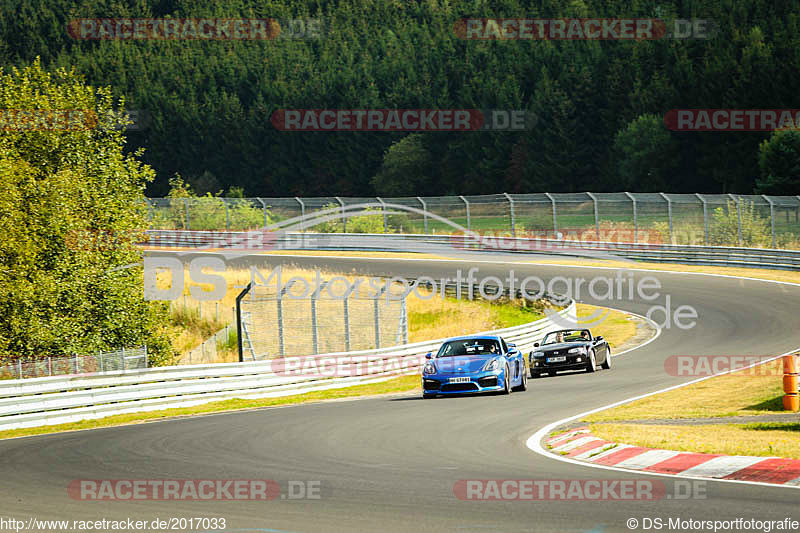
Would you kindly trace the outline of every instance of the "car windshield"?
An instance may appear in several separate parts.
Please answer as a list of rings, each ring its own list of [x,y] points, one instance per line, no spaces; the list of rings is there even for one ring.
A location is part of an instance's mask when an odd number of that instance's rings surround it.
[[[585,341],[591,340],[591,335],[589,330],[562,330],[553,332],[547,334],[542,342],[542,345],[566,342]]]
[[[444,343],[438,352],[436,357],[468,356],[475,355],[485,355],[490,356],[501,352],[498,342],[494,339],[464,339],[466,340],[451,341]]]

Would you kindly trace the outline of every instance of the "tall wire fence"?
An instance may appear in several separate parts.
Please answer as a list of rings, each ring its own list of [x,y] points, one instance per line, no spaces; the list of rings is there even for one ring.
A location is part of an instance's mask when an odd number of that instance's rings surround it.
[[[11,363],[0,365],[0,379],[16,379],[73,374],[82,374],[148,368],[147,346],[137,348],[123,348],[119,350],[84,356],[47,357],[42,359],[27,361],[21,359]]]
[[[280,289],[272,286],[254,285],[245,290],[240,298],[239,325],[241,332],[241,352],[243,361],[374,349],[408,343],[408,323],[406,302],[401,289],[395,286],[384,286],[377,295],[367,295],[358,289],[342,295],[326,290],[327,281],[319,289],[306,296],[298,291],[299,286],[288,284]]]
[[[315,232],[441,234],[457,231],[459,226],[470,231],[521,236],[541,232],[568,236],[572,233],[612,242],[639,242],[781,248],[800,248],[800,196],[737,195],[729,194],[611,193],[568,193],[499,194],[475,196],[404,197],[226,198],[147,198],[147,210],[151,229],[214,230],[250,230],[295,219],[296,224],[283,225],[287,229],[303,221],[302,229]],[[356,204],[367,204],[357,215],[350,212]],[[324,211],[328,213],[327,219],[316,222],[314,218]]]

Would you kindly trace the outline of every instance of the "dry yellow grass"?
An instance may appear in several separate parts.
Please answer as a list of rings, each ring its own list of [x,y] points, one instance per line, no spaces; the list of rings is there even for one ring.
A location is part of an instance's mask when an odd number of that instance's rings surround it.
[[[594,336],[603,336],[608,342],[611,348],[619,347],[632,338],[636,333],[636,322],[630,319],[630,315],[620,311],[607,309],[587,304],[577,303],[577,314],[579,324],[582,316],[583,318],[602,316],[598,312],[607,311],[602,322],[590,328]]]
[[[780,360],[764,364],[758,371],[742,371],[709,379],[690,385],[645,398],[611,409],[587,416],[584,420],[591,422],[600,422],[624,420],[693,418],[712,417],[739,416],[780,413],[782,392],[782,372]]]
[[[707,425],[685,426],[663,425],[621,424],[592,424],[591,429],[592,434],[610,441],[652,448],[732,455],[759,456],[773,456],[800,459],[800,424],[789,424]]]

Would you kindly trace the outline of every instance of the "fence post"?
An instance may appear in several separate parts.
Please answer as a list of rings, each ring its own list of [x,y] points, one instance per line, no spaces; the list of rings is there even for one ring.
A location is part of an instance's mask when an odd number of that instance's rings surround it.
[[[743,240],[741,218],[741,213],[740,200],[737,195],[736,197],[732,194],[729,193],[728,196],[736,203],[737,215],[737,222],[738,244],[740,248],[743,244]]]
[[[343,224],[343,233],[347,233],[347,222],[346,218],[344,214],[344,208],[345,204],[344,203],[340,197],[336,196],[337,197],[333,197],[339,202],[340,206],[341,219]]]
[[[146,343],[144,346],[144,354],[145,364],[145,368],[149,368],[148,351]]]
[[[189,207],[188,199],[184,198],[185,211],[186,225],[186,229],[189,230],[190,228]]]
[[[383,222],[384,234],[388,233],[388,227],[387,220],[386,207],[385,203],[380,197],[376,197],[382,207],[383,217]]]
[[[300,204],[301,210],[301,216],[304,221],[305,219],[305,205],[303,201],[298,197],[295,197],[295,200]],[[301,230],[304,231],[306,230]]]
[[[317,320],[316,297],[317,293],[316,292],[311,295],[310,303],[311,305],[311,318],[312,340],[312,348],[315,355],[319,353],[318,338],[318,325]],[[323,282],[323,286],[325,285]]]
[[[48,356],[47,359],[48,372],[48,376],[52,376],[52,360],[50,356]]]
[[[593,193],[587,192],[586,194],[593,200],[594,212],[595,223],[596,229],[596,237],[599,243],[600,239],[599,215],[598,201],[596,197]]]
[[[223,204],[225,208],[226,224],[226,231],[230,231],[230,217],[227,199],[223,198],[222,197]]]
[[[420,197],[418,196],[416,197],[421,204],[423,208],[424,226],[424,233],[427,234],[428,232],[428,219],[427,214],[427,212],[428,214],[426,202]]]
[[[219,320],[219,302],[215,302],[215,320],[218,324]]]
[[[673,225],[672,208],[672,204],[670,199],[665,193],[661,192],[660,195],[667,201],[668,207],[668,222],[670,238],[670,244],[675,244],[674,238]]]
[[[22,363],[21,359],[19,359],[17,360],[18,366],[18,375],[19,379],[22,379],[23,378],[22,367]],[[77,373],[77,369],[76,372],[74,373]]]
[[[147,204],[148,212],[148,222],[152,223],[152,222],[154,215],[154,210],[150,201],[146,196],[145,199],[145,203]],[[149,227],[152,225],[150,224],[147,226]]]
[[[351,344],[350,332],[349,307],[349,299],[346,294],[343,300],[344,326],[345,342],[345,351],[348,352],[351,350],[350,344]]]
[[[773,201],[766,195],[761,196],[769,203],[770,207],[771,230],[772,244],[772,248],[776,248],[775,218],[775,214],[774,205]]]
[[[513,198],[507,193],[503,193],[509,203],[510,221],[512,237],[515,237],[515,207]]]
[[[623,193],[632,201],[633,212],[634,226],[634,243],[638,243],[638,230],[637,207],[637,201],[633,195],[628,192]]]
[[[120,366],[122,370],[126,370],[126,366],[125,351],[124,347],[122,347],[121,352],[121,357]]]
[[[265,202],[259,197],[255,198],[261,203],[263,211],[264,227],[266,228],[268,224],[267,215],[267,206]]]
[[[401,321],[402,333],[403,335],[402,340],[402,344],[408,344],[408,326],[407,303],[407,298],[404,297],[402,302]]]
[[[704,229],[704,244],[707,246],[709,243],[709,228],[707,206],[707,202],[703,196],[698,193],[694,194],[701,200],[703,207]]]
[[[78,372],[78,363],[77,354],[74,354],[73,356],[73,360],[74,374],[77,374]]]
[[[241,310],[241,299],[252,289],[252,282],[249,282],[247,286],[237,295],[236,300],[235,310],[237,329],[237,345],[239,357],[239,362],[244,362],[243,355],[242,323]]]
[[[380,314],[379,301],[384,292],[387,290],[387,286],[385,284],[375,296],[373,301],[374,321],[375,349],[380,348],[381,339],[380,332]]]
[[[467,231],[471,231],[470,205],[468,201],[465,197],[460,195],[459,198],[464,202],[465,206],[467,222]]]
[[[556,238],[558,232],[557,217],[557,211],[556,202],[553,196],[549,193],[543,193],[550,199],[552,206],[553,223],[554,233],[554,238]]]

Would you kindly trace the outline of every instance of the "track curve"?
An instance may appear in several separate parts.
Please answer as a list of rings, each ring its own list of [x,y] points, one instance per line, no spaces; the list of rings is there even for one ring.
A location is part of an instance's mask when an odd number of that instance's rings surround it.
[[[548,422],[688,380],[667,375],[662,362],[673,354],[752,354],[756,344],[760,354],[779,354],[800,346],[800,331],[796,327],[800,286],[703,275],[637,272],[657,277],[674,308],[685,303],[698,309],[698,325],[691,330],[667,329],[653,342],[615,361],[614,369],[593,374],[571,374],[531,381],[529,391],[508,396],[455,398],[428,401],[407,397],[386,397],[214,415],[71,433],[0,441],[0,507],[7,516],[70,519],[130,517],[149,520],[177,516],[225,516],[229,530],[240,528],[285,531],[629,531],[624,522],[631,517],[677,516],[704,520],[745,518],[778,519],[798,514],[798,492],[769,487],[707,483],[706,499],[647,502],[468,502],[455,498],[452,485],[459,479],[637,479],[637,475],[598,470],[547,459],[531,452],[524,444],[528,437]],[[253,502],[87,502],[70,499],[65,488],[73,479],[147,479],[153,479],[260,479],[321,481],[322,491],[320,500]],[[281,263],[371,275],[450,277],[473,266],[473,262],[298,257],[258,258],[265,266]],[[612,269],[504,263],[480,262],[480,276],[505,276],[512,267],[518,277],[534,275],[546,280],[559,276],[590,278],[614,273]],[[628,301],[594,301],[586,295],[580,300],[645,314],[651,303],[638,298]]]

